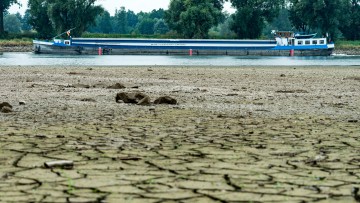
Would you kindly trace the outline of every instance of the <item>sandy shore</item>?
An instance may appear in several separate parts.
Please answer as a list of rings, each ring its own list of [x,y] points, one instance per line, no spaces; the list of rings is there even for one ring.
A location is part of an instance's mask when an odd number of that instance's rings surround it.
[[[234,201],[259,202],[328,202],[332,201],[353,202],[360,198],[357,194],[357,189],[360,185],[360,141],[360,66],[348,67],[208,67],[0,67],[0,102],[9,102],[13,107],[13,112],[0,114],[0,202],[164,202],[178,201],[183,202],[230,202]],[[153,102],[158,96],[171,96],[178,101],[178,105],[153,105],[145,106],[114,102],[117,92],[145,92]],[[58,160],[66,160],[75,163],[70,169],[58,168],[45,168],[44,163]],[[105,87],[121,82],[127,88],[121,89],[109,89]]]

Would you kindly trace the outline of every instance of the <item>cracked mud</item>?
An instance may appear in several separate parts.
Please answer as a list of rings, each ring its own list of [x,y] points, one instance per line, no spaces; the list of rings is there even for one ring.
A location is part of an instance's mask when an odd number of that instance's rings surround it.
[[[9,102],[13,107],[13,112],[0,114],[0,202],[316,202],[356,202],[360,199],[357,193],[360,183],[360,92],[360,67],[281,67],[210,68],[200,67],[183,68],[179,67],[79,67],[75,68],[59,67],[0,67],[0,102]],[[170,96],[177,99],[178,105],[157,105],[141,106],[115,102],[115,96],[120,90],[104,88],[117,83],[125,84],[126,88],[121,90],[126,92],[139,91],[149,95],[152,100],[160,96]],[[64,161],[69,167],[47,167],[43,164]]]

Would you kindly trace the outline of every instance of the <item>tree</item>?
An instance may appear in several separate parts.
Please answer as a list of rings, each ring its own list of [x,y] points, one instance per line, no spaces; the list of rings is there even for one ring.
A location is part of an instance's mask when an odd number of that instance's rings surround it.
[[[20,20],[16,14],[9,14],[4,17],[4,29],[6,32],[13,33],[20,33],[21,31],[21,24]]]
[[[219,24],[223,19],[222,8],[223,10],[223,0],[171,0],[169,8],[165,13],[165,19],[170,28],[176,31],[184,37],[189,38],[207,38],[210,28]]]
[[[28,5],[30,12],[30,23],[33,27],[38,33],[40,38],[49,38],[55,33],[59,34],[64,32],[72,28],[77,28],[72,31],[72,36],[79,36],[92,25],[95,23],[95,18],[104,11],[101,6],[95,6],[94,4],[97,0],[29,0]]]
[[[79,36],[92,25],[95,24],[96,15],[97,16],[105,10],[100,6],[94,6],[96,0],[48,0],[49,6],[47,10],[52,23],[53,23],[55,30],[58,34],[66,31],[72,28],[77,28],[72,31],[72,36]]]
[[[292,20],[293,24],[298,28],[302,28],[302,30],[306,30],[306,25],[313,30],[319,30],[323,36],[328,35],[329,33],[330,38],[335,39],[339,36],[340,33],[339,28],[342,23],[348,24],[346,19],[350,19],[349,12],[346,12],[346,7],[348,0],[292,0],[291,7],[291,16],[296,21]]]
[[[29,10],[28,8],[25,12],[25,13],[21,20],[21,25],[22,23],[21,27],[23,31],[30,31],[32,28],[30,24],[29,24],[31,17],[31,15]]]
[[[4,17],[3,13],[8,9],[9,9],[10,6],[14,4],[18,4],[19,2],[16,0],[1,0],[0,3],[0,36],[4,34]]]
[[[349,0],[347,4],[345,5],[346,7],[346,11],[349,11],[347,12],[342,12],[344,13],[348,13],[349,15],[345,22],[344,22],[340,24],[340,29],[345,37],[349,40],[360,40],[360,0]]]
[[[290,20],[295,29],[302,32],[307,33],[310,31],[310,26],[308,23],[308,19],[305,17],[309,14],[305,15],[311,10],[311,5],[306,2],[303,0],[291,0],[290,3],[289,16],[290,14]]]
[[[133,11],[129,10],[127,12],[127,17],[128,27],[133,30],[133,28],[134,30],[139,21],[138,17]]]
[[[37,31],[38,35],[39,38],[46,39],[50,39],[50,38],[54,37],[55,33],[52,23],[48,14],[48,10],[49,4],[47,0],[29,0],[28,3],[30,17],[29,18],[29,24]]]
[[[127,17],[127,13],[125,9],[125,7],[121,7],[120,10],[116,10],[115,15],[113,19],[114,31],[116,33],[125,34],[129,33],[127,31],[128,24]]]
[[[104,33],[108,34],[113,32],[113,28],[112,26],[110,13],[107,11],[105,11],[105,12],[97,16],[95,22],[96,25],[91,26],[88,30],[89,32],[96,33]]]
[[[249,39],[259,38],[265,25],[265,21],[272,22],[273,18],[277,16],[281,7],[283,4],[283,0],[231,0],[232,5],[237,9],[236,13],[233,16],[233,23],[231,27],[233,31],[237,34],[238,38],[251,38]]]
[[[157,34],[166,34],[169,30],[169,28],[164,19],[158,19],[154,26],[154,33]]]
[[[154,34],[154,30],[155,20],[153,19],[147,18],[149,17],[144,17],[138,24],[137,29],[140,33],[141,34],[148,34],[146,35]]]
[[[273,33],[272,35],[271,32],[272,30],[287,31],[293,30],[293,26],[290,20],[289,16],[289,12],[288,8],[284,8],[286,7],[280,9],[279,14],[278,16],[274,18],[273,22],[269,23],[265,23],[267,24],[264,30],[263,31],[263,35],[269,37],[269,38],[273,37]]]
[[[149,18],[156,19],[163,19],[165,14],[165,13],[164,9],[159,9],[157,10],[155,9],[151,11],[149,17]]]

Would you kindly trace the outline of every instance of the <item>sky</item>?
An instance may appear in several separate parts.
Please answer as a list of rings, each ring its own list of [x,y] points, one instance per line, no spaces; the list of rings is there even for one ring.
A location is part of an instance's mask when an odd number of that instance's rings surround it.
[[[106,10],[110,12],[111,15],[114,15],[116,9],[118,9],[121,7],[125,7],[127,11],[128,9],[133,11],[137,13],[141,11],[146,12],[152,11],[154,9],[161,9],[159,8],[167,9],[169,4],[170,0],[97,0],[97,4],[102,5]],[[18,5],[13,5],[9,10],[10,13],[14,13],[19,12],[23,15],[27,7],[27,0],[19,0],[22,5],[20,9]],[[224,7],[227,12],[232,13],[234,9],[231,8],[229,3],[226,3]]]

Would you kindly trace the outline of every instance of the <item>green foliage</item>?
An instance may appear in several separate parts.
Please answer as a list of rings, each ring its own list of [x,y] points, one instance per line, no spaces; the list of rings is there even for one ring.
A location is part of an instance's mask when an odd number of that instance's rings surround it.
[[[21,31],[21,24],[20,20],[18,16],[14,14],[9,14],[4,17],[4,28],[6,32],[13,33],[20,33]],[[20,17],[21,19],[21,16]]]
[[[266,26],[264,30],[263,28],[263,32],[262,34],[268,38],[273,38],[273,36],[271,33],[272,30],[286,31],[290,31],[293,30],[293,27],[290,20],[289,15],[289,10],[286,8],[281,8],[279,12],[279,15],[276,17],[274,19],[271,23],[266,22]]]
[[[92,25],[95,24],[95,20],[96,16],[100,14],[105,10],[100,6],[95,6],[94,4],[97,0],[48,0],[49,2],[48,13],[51,20],[54,26],[55,30],[58,34],[63,32],[72,28],[77,28],[72,31],[72,36],[79,36]]]
[[[1,38],[4,34],[5,36],[4,23],[4,17],[3,13],[4,14],[6,10],[8,10],[11,5],[19,3],[17,0],[1,0],[0,3],[0,36]]]
[[[135,13],[122,7],[112,16],[100,7],[95,5],[96,0],[28,0],[29,9],[23,17],[19,14],[9,15],[5,19],[6,32],[16,32],[36,30],[39,38],[49,39],[72,28],[77,27],[72,32],[72,36],[80,36],[85,30],[92,33],[122,34],[126,37],[163,37],[167,33],[175,33],[175,36],[183,38],[250,38],[271,37],[269,34],[271,30],[289,30],[307,32],[318,32],[318,36],[323,36],[328,33],[332,39],[342,37],[353,40],[360,39],[360,0],[171,0],[168,10],[159,9],[146,12]],[[222,12],[224,1],[229,1],[236,10],[234,14],[230,15]],[[0,9],[5,13],[9,6],[19,2],[18,0],[1,0]],[[10,33],[0,32],[0,36],[6,37]],[[4,24],[2,16],[0,16],[0,25]],[[22,26],[19,30],[19,19]]]
[[[307,4],[308,3],[304,0],[290,0],[291,4],[290,3],[290,8],[289,12],[290,16],[290,20],[295,28],[296,30],[307,33],[310,31],[310,27],[308,21],[306,17],[307,13],[311,10],[311,5]]]
[[[233,23],[231,27],[233,31],[237,34],[238,38],[246,38],[251,39],[260,38],[262,31],[265,26],[265,21],[270,22],[278,15],[280,9],[283,4],[283,0],[231,0],[232,4],[237,10],[233,17]]]
[[[154,26],[154,34],[167,34],[165,33],[169,32],[169,28],[166,23],[164,19],[161,19],[157,20],[157,21]]]
[[[72,28],[77,28],[72,31],[72,36],[79,36],[92,25],[95,23],[95,18],[104,11],[101,6],[95,6],[94,4],[97,0],[29,0],[28,5],[30,9],[30,23],[33,27],[39,34],[40,38],[50,38],[55,33],[59,34],[63,32]]]
[[[53,37],[54,37],[55,33],[52,23],[48,14],[48,10],[49,4],[47,0],[29,0],[28,3],[30,17],[29,15],[29,24],[36,30],[38,34],[38,38],[45,39],[49,39]]]
[[[32,28],[30,24],[29,25],[30,17],[30,13],[29,9],[27,9],[22,19],[21,20],[21,25],[22,23],[21,27],[22,31],[30,31]]]
[[[354,41],[338,40],[340,41],[336,41],[335,45],[336,49],[347,50],[356,50],[354,49],[360,50],[360,40]]]
[[[340,24],[340,29],[345,37],[350,40],[360,40],[360,0],[349,0],[345,6],[345,7],[348,12],[345,12],[349,15],[348,16],[343,23]]]
[[[165,19],[170,28],[176,31],[184,37],[189,38],[207,38],[210,28],[219,24],[223,20],[222,7],[223,0],[219,0],[171,0],[168,11],[166,11],[165,15]]]
[[[146,18],[142,19],[139,23],[137,27],[137,29],[141,34],[150,35],[150,34],[154,34],[154,29],[155,23],[156,23],[154,19],[149,18]]]
[[[97,16],[95,22],[96,25],[91,26],[88,30],[89,32],[96,33],[106,33],[108,34],[113,32],[113,26],[111,20],[112,20],[109,12],[107,11],[105,11],[105,12]]]
[[[125,11],[125,7],[121,7],[120,10],[116,10],[116,11],[115,15],[113,19],[114,31],[115,33],[126,34],[128,33],[128,29],[127,12]]]
[[[214,39],[236,39],[236,33],[231,30],[231,26],[233,23],[233,19],[229,14],[225,14],[225,21],[221,23],[217,26],[212,27],[209,32],[209,38]]]
[[[151,11],[149,15],[149,18],[154,19],[163,19],[165,14],[165,10],[164,9],[160,9],[156,10],[155,9]]]
[[[319,30],[322,36],[329,34],[332,39],[336,39],[340,34],[339,27],[344,21],[350,17],[347,11],[346,7],[348,0],[292,0],[291,3],[290,15],[293,23],[295,27],[304,31],[315,30]]]

